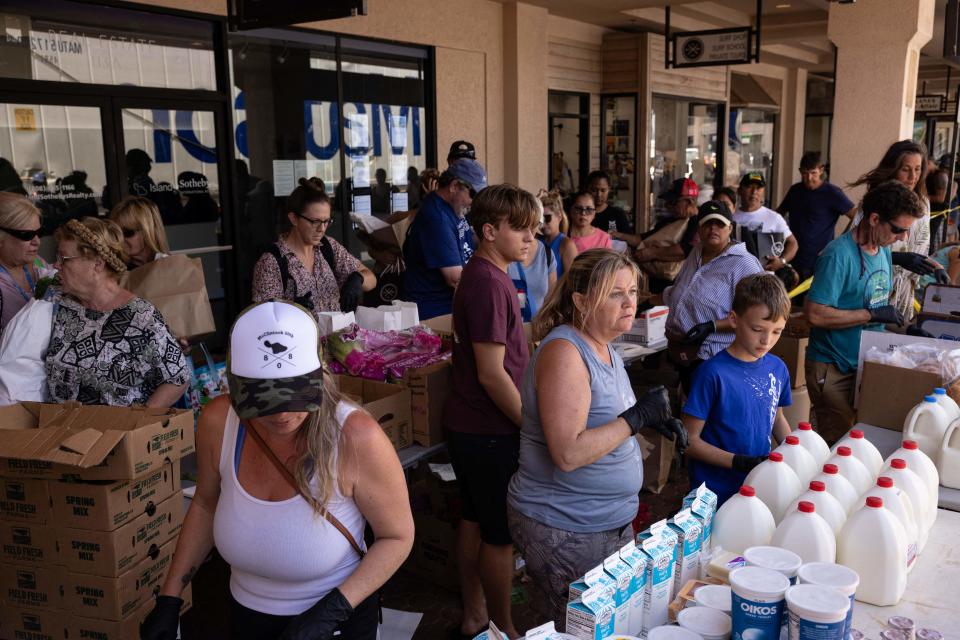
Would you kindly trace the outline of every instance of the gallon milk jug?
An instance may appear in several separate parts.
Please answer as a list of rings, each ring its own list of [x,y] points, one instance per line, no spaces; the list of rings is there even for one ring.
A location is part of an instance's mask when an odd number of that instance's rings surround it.
[[[822,473],[816,476],[815,480],[823,482],[826,491],[836,498],[847,515],[854,508],[859,499],[859,495],[853,485],[844,476],[840,475],[837,465],[828,463],[823,466]]]
[[[915,440],[904,440],[901,447],[888,457],[885,462],[887,467],[893,458],[904,459],[909,469],[920,476],[928,490],[929,496],[938,496],[940,482],[938,470],[934,462],[921,451]]]
[[[788,507],[787,514],[797,510],[800,502],[805,501],[813,503],[815,508],[815,512],[825,520],[830,527],[834,535],[838,535],[847,517],[847,512],[836,498],[826,491],[825,484],[821,481],[814,480],[809,483],[809,489]]]
[[[955,422],[947,431],[942,442],[936,467],[938,471],[941,484],[946,487],[960,490],[960,422]]]
[[[871,474],[875,477],[879,473],[884,461],[882,456],[877,448],[865,438],[862,430],[858,429],[852,429],[834,446],[833,451],[834,453],[839,446],[846,446],[850,448],[854,457],[861,461]]]
[[[851,448],[844,446],[840,446],[836,450],[833,456],[829,459],[829,463],[836,464],[840,474],[847,478],[853,486],[859,496],[869,489],[874,483],[875,477],[860,460],[853,456]]]
[[[767,460],[756,466],[748,475],[744,483],[755,488],[756,496],[766,504],[777,523],[782,519],[788,506],[802,492],[802,487],[796,474],[783,460],[783,455],[777,452],[772,452]]]
[[[792,468],[797,475],[802,487],[806,487],[812,478],[816,475],[818,467],[812,455],[800,443],[799,438],[793,435],[789,435],[785,439],[783,443],[774,450],[778,452],[783,456],[783,461]]]
[[[742,485],[739,491],[722,505],[714,516],[712,542],[714,546],[733,553],[742,554],[746,548],[759,545],[768,545],[776,527],[773,515],[763,501],[757,497],[754,488],[749,485]]]
[[[907,547],[906,534],[895,516],[888,510],[883,508],[882,498],[872,496],[865,499],[865,507],[854,512],[848,519],[838,540],[837,562],[855,571],[861,579],[855,595],[855,600],[878,606],[889,606],[899,603],[906,587],[907,571],[904,561]]]
[[[795,431],[790,434],[798,437],[801,445],[809,451],[814,458],[818,468],[822,466],[831,455],[830,450],[826,442],[817,432],[813,430],[811,423],[807,422],[801,422]]]
[[[919,547],[919,535],[918,522],[909,495],[895,486],[893,479],[887,476],[880,476],[877,480],[877,484],[865,493],[864,498],[874,496],[882,499],[884,507],[893,513],[901,524],[905,532],[908,544],[907,555],[905,560],[908,571],[913,569]]]
[[[960,418],[960,406],[947,393],[946,388],[938,387],[933,390],[933,395],[939,405],[944,409],[948,416],[948,419],[952,422]]]
[[[804,563],[811,562],[836,562],[836,538],[830,526],[822,517],[815,513],[815,505],[811,502],[801,501],[796,510],[786,515],[777,527],[771,540],[771,545],[792,551],[798,555]]]
[[[935,460],[945,433],[950,424],[950,420],[947,414],[939,404],[934,396],[926,396],[923,401],[914,407],[908,414],[904,424],[903,437],[917,442],[922,452],[932,459]]]
[[[929,532],[936,518],[936,507],[931,508],[931,504],[926,487],[918,475],[912,472],[903,459],[895,458],[890,461],[890,466],[881,471],[882,475],[890,477],[893,481],[894,486],[905,492],[910,498],[918,526],[919,552],[922,552],[925,547]]]

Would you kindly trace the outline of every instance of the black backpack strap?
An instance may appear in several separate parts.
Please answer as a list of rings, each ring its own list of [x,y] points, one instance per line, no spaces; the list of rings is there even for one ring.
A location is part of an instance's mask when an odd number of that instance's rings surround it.
[[[545,241],[541,241],[546,251],[546,256],[548,269],[553,266],[554,257],[552,248]]]
[[[332,246],[329,239],[325,235],[321,240],[319,247],[321,254],[330,268],[332,273],[336,276],[336,262]]]
[[[287,258],[282,253],[276,244],[270,244],[267,249],[267,252],[271,254],[275,259],[278,265],[281,277],[281,285],[285,296],[286,294],[287,285],[290,279],[289,266]]]

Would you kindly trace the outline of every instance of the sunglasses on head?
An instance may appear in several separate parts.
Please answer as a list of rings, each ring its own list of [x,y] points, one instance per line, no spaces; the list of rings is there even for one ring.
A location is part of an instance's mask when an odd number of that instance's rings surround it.
[[[28,230],[5,228],[7,227],[0,227],[0,230],[22,241],[30,241],[40,235],[40,229]]]

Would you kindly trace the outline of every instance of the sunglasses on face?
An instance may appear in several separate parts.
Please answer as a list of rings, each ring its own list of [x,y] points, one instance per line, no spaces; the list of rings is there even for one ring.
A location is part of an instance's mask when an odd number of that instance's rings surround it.
[[[27,242],[32,240],[36,237],[40,235],[40,229],[28,230],[5,228],[7,227],[0,227],[1,230],[19,240]]]
[[[477,192],[470,185],[462,181],[459,183],[462,189],[467,190],[471,199],[475,199],[477,196]]]
[[[543,222],[546,223],[551,223],[553,218],[552,214],[544,214],[543,217]]]
[[[122,228],[122,231],[123,237],[128,239],[131,238],[137,234],[138,232],[137,230],[126,228]]]
[[[909,228],[903,228],[895,225],[891,222],[888,221],[887,224],[895,235],[899,235],[904,234],[909,232]]]
[[[594,214],[597,210],[593,207],[576,206],[572,207],[572,211],[577,214],[581,214],[588,215]]]
[[[309,223],[314,230],[318,230],[327,228],[332,222],[332,218],[324,219],[315,219],[299,214],[294,214],[299,218]]]

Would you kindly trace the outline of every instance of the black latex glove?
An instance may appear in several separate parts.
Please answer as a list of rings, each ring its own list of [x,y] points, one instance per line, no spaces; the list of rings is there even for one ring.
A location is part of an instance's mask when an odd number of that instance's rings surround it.
[[[178,630],[180,611],[184,601],[180,597],[158,595],[156,599],[155,606],[140,626],[140,640],[176,640]]]
[[[937,284],[944,285],[948,285],[952,284],[950,277],[945,268],[939,268],[934,271],[934,276],[936,280]]]
[[[634,405],[617,416],[624,419],[630,427],[633,435],[637,434],[641,428],[646,427],[658,428],[662,424],[672,417],[669,402],[669,395],[665,387],[661,385],[646,392]]]
[[[901,312],[891,305],[885,305],[879,307],[868,309],[871,323],[894,324],[901,326],[905,323]]]
[[[769,456],[753,456],[741,454],[735,454],[733,460],[732,466],[733,470],[745,473],[749,473],[752,469],[767,459]]]
[[[686,333],[683,342],[690,344],[695,344],[702,343],[708,336],[716,331],[716,325],[714,321],[709,321],[695,325]]]
[[[918,253],[897,251],[892,253],[892,260],[893,264],[920,275],[932,275],[937,270],[943,268],[923,254]]]
[[[340,310],[345,313],[355,311],[362,299],[362,294],[363,276],[358,272],[353,272],[348,277],[340,289],[340,296],[339,300]]]
[[[338,626],[350,618],[353,608],[342,594],[336,587],[309,609],[293,618],[277,640],[330,640]]]
[[[675,418],[671,418],[663,422],[655,425],[651,425],[654,429],[668,439],[675,442],[677,450],[682,453],[688,447],[688,432],[679,419]]]
[[[914,336],[932,338],[936,338],[933,334],[923,329],[917,324],[914,324],[907,327],[905,331],[906,335]]]

